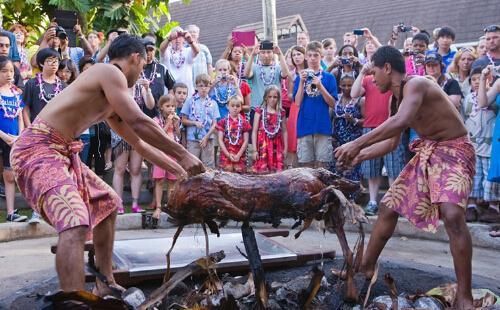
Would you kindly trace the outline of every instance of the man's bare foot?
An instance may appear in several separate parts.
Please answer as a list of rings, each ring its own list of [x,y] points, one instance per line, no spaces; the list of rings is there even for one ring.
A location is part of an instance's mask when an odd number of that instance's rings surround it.
[[[462,310],[473,310],[476,308],[473,306],[473,302],[471,298],[469,298],[461,297],[457,295],[453,308],[453,309]]]
[[[121,293],[123,293],[126,289],[115,282],[109,284],[109,287],[101,281],[97,279],[96,280],[96,286],[93,288],[92,293],[100,297],[103,297],[111,295],[116,297],[121,298]]]

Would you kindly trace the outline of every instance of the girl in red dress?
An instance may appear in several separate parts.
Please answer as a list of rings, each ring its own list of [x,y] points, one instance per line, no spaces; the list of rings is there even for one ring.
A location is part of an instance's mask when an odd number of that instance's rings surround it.
[[[176,112],[176,102],[173,95],[168,94],[160,97],[158,104],[161,114],[154,118],[154,119],[165,131],[168,136],[178,142],[180,137],[180,119]],[[163,194],[163,185],[166,180],[167,182],[169,197],[176,180],[175,175],[155,165],[153,165],[152,177],[155,183],[155,197],[156,207],[152,217],[159,219],[161,211],[161,205]]]
[[[220,148],[219,167],[223,170],[233,172],[242,173],[246,172],[246,151],[248,144],[251,127],[245,116],[241,114],[243,103],[243,98],[237,95],[231,97],[227,103],[227,107],[229,111],[227,117],[224,117],[218,121],[216,128],[218,132],[218,139]]]
[[[281,105],[281,91],[276,85],[271,85],[265,89],[262,106],[256,109],[255,112],[252,136],[252,141],[256,141],[253,156],[254,163],[252,169],[254,173],[263,174],[271,172],[283,171],[285,153],[287,153],[287,131],[285,113]]]

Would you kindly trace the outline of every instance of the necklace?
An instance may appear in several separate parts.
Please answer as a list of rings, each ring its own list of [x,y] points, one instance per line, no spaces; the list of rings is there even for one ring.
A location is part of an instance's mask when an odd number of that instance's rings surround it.
[[[142,78],[148,80],[150,87],[151,87],[154,82],[155,78],[156,78],[156,74],[157,64],[154,60],[153,62],[153,66],[150,74],[149,77],[146,77],[145,74],[145,69],[141,74]]]
[[[200,122],[202,118],[201,115],[201,108],[200,111],[196,111],[196,110],[195,106],[197,101],[201,99],[199,95],[197,93],[194,97],[190,107],[190,115],[195,121]],[[204,119],[202,123],[203,124],[203,128],[207,125],[208,121],[208,115],[207,108],[210,107],[210,98],[207,96],[201,103],[200,107],[204,107]]]
[[[268,123],[267,106],[265,106],[263,110],[262,119],[262,126],[267,136],[271,139],[275,137],[278,133],[280,129],[281,125],[281,114],[277,112],[277,122],[275,127],[272,131],[268,129]]]
[[[259,71],[260,71],[259,77],[262,82],[263,82],[264,86],[268,86],[272,84],[274,82],[275,78],[276,71],[276,67],[273,63],[269,66],[265,66],[265,67],[269,67],[270,71],[270,78],[268,79],[266,79],[266,75],[264,71],[264,66],[259,62],[258,65],[260,69]]]
[[[51,94],[47,94],[44,89],[43,85],[46,81],[43,81],[42,74],[40,73],[36,75],[37,81],[39,88],[39,99],[44,102],[47,103],[58,94],[62,91],[62,86],[61,81],[57,76],[56,79],[56,85],[53,93]]]
[[[339,103],[336,105],[335,114],[337,118],[343,118],[344,115],[347,114],[347,109],[354,106],[355,104],[355,100],[356,99],[352,98],[346,104],[342,104],[342,101],[344,98],[342,95],[339,100]],[[339,112],[338,110],[340,110],[340,114]]]
[[[141,107],[145,104],[144,101],[142,94],[142,89],[140,84],[135,84],[132,89],[132,95],[134,99],[135,102]]]
[[[304,85],[304,90],[306,94],[310,97],[316,97],[320,95],[320,92],[318,87],[317,86],[313,87],[312,80],[313,79],[307,79]],[[320,68],[318,78],[321,82],[323,76],[322,75],[322,71]]]
[[[235,146],[236,144],[237,146],[240,139],[241,134],[242,130],[242,120],[241,115],[238,114],[237,119],[238,117],[238,122],[236,132],[236,139],[234,140],[232,140],[231,136],[231,130],[230,121],[231,119],[229,114],[228,114],[226,122],[226,134],[228,138],[229,142],[229,144]]]
[[[170,61],[177,69],[181,68],[184,64],[186,60],[185,55],[184,57],[182,48],[178,50],[173,48],[174,47],[170,47],[170,52],[171,50],[170,57]]]
[[[0,96],[0,104],[1,108],[4,112],[4,117],[9,119],[13,119],[17,118],[20,114],[22,110],[20,107],[22,102],[22,99],[21,94],[16,87],[12,85],[10,89],[14,96],[12,97],[4,96],[10,98],[13,98],[13,100],[5,100],[3,96]],[[14,100],[14,104],[13,106],[11,105]]]
[[[228,83],[226,87],[221,87],[220,82],[219,82],[215,85],[214,89],[215,97],[217,102],[221,107],[225,106],[231,97],[236,93],[236,89],[229,84]]]
[[[486,55],[491,65],[495,66],[495,63],[492,57],[488,51],[486,54]]]

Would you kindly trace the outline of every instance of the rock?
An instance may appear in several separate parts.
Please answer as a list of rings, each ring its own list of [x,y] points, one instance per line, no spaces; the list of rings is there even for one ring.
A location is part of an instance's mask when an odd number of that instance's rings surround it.
[[[372,304],[381,304],[386,305],[387,309],[391,309],[392,305],[392,300],[390,296],[386,295],[382,295],[377,297],[373,299]],[[398,296],[398,310],[408,309],[409,308],[413,308],[409,301],[405,298],[401,296]]]
[[[444,310],[445,308],[443,304],[438,300],[432,297],[420,297],[413,304],[415,308],[419,308],[431,310]]]

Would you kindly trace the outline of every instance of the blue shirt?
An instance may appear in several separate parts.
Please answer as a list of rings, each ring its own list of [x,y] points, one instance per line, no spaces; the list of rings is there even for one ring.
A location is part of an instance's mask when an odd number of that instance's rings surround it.
[[[17,98],[17,96],[1,96],[0,113],[0,130],[7,134],[15,135],[15,136],[19,135],[19,117],[11,118],[5,116],[5,110],[7,110],[8,115],[15,115],[20,110],[24,107],[24,103],[20,94]]]
[[[15,35],[12,33],[8,31],[2,30],[3,32],[7,34],[10,40],[10,47],[8,56],[12,61],[16,62],[20,62],[20,56],[17,45]]]
[[[194,95],[185,102],[181,110],[181,115],[186,116],[189,120],[194,121],[199,121],[204,124],[203,128],[198,128],[195,126],[187,126],[186,132],[186,136],[188,141],[200,141],[208,132],[213,123],[216,119],[220,117],[219,110],[215,101],[208,97],[207,96],[208,101],[201,99],[198,95]],[[208,138],[212,140],[212,136]]]
[[[297,123],[297,137],[300,138],[308,135],[319,134],[331,136],[332,132],[332,126],[329,115],[329,107],[322,95],[318,91],[319,95],[313,96],[308,95],[304,89],[303,101],[300,106]],[[321,82],[329,94],[337,100],[337,85],[335,77],[331,74],[327,72],[322,72]],[[295,79],[293,95],[294,99],[297,93],[300,81],[298,75]],[[319,76],[319,72],[315,75]]]
[[[452,63],[456,53],[456,51],[450,49],[449,53],[443,56],[442,54],[442,61],[445,66],[443,70],[443,72],[446,72],[446,70],[451,63]],[[426,53],[433,52],[438,52],[438,49],[436,48],[431,50],[430,50]]]

